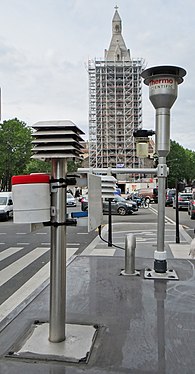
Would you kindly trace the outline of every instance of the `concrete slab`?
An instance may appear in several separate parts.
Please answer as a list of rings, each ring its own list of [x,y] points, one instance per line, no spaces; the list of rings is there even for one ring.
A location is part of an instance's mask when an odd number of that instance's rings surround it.
[[[105,248],[95,248],[91,253],[91,255],[96,256],[113,256],[116,250],[116,249],[112,247],[112,248],[109,249]]]
[[[48,308],[49,288],[45,290],[1,332],[0,345],[0,372],[12,374],[24,373],[33,374],[74,374],[88,373],[93,374],[166,374],[195,374],[195,341],[194,337],[195,319],[195,285],[194,260],[168,260],[169,268],[175,268],[180,280],[152,280],[144,279],[144,269],[153,267],[153,259],[136,258],[136,269],[140,270],[140,277],[124,277],[119,275],[124,266],[124,261],[122,257],[81,256],[75,258],[67,269],[67,324],[87,325],[100,327],[87,365],[82,362],[74,363],[66,362],[62,360],[57,362],[49,356],[45,361],[40,359],[32,360],[26,358],[16,359],[13,354],[8,355],[13,346],[20,341],[35,319],[43,320],[48,318]]]
[[[169,246],[174,257],[174,258],[181,259],[189,259],[192,257],[189,255],[190,249],[190,244],[169,244]]]
[[[68,324],[65,325],[66,337],[64,341],[57,343],[50,342],[48,339],[49,335],[49,323],[44,323],[40,324],[34,324],[31,328],[27,337],[23,343],[21,348],[12,354],[17,358],[29,358],[34,360],[37,359],[51,359],[60,361],[77,362],[82,361],[87,362],[91,351],[93,342],[94,342],[97,329],[93,326]]]

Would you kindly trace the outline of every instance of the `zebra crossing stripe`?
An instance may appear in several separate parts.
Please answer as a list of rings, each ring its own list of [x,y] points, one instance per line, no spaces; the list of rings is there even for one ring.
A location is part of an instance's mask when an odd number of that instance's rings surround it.
[[[49,283],[50,265],[50,261],[38,271],[26,282],[18,289],[6,300],[0,305],[0,322],[5,326],[14,318],[15,310],[17,310],[17,314],[23,310]],[[19,268],[25,269],[24,263],[24,255],[21,259],[16,261],[11,265],[4,269],[6,271],[9,267],[12,272],[16,263],[18,263],[17,270],[10,278],[17,274]],[[72,256],[78,249],[78,247],[67,247],[67,265],[69,260],[71,260]],[[40,254],[40,256],[50,248],[45,248],[37,247],[34,251],[37,256],[37,250]],[[13,248],[13,247],[9,247],[7,251],[7,256]],[[21,260],[21,266],[18,265]],[[30,257],[26,258],[30,261]],[[1,284],[5,284],[4,280]],[[8,316],[9,316],[9,319],[5,320]],[[18,248],[19,250],[23,248]],[[26,259],[25,263],[27,263]],[[35,257],[38,258],[39,256]]]
[[[2,322],[5,317],[12,312],[17,307],[36,289],[45,281],[49,278],[49,270],[50,264],[48,263],[44,266],[32,277],[22,286],[3,303],[0,306],[0,322]]]
[[[9,247],[9,248],[0,253],[0,261],[1,261],[16,253],[22,249],[24,248],[22,247]]]
[[[0,287],[10,279],[14,277],[14,276],[22,270],[41,256],[46,252],[47,252],[49,248],[45,248],[37,247],[35,249],[16,261],[14,262],[10,265],[6,267],[2,270],[0,272]]]

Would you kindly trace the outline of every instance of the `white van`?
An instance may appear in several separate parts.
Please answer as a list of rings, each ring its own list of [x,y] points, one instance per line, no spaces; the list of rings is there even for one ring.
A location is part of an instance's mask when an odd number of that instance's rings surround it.
[[[12,192],[0,192],[0,219],[2,218],[6,220],[7,220],[11,217],[13,217],[13,205],[12,196]]]

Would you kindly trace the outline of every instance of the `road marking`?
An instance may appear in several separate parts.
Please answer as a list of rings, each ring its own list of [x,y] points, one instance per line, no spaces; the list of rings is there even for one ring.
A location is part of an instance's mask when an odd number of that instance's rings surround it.
[[[102,248],[104,249],[100,249],[96,248],[98,249],[95,248],[92,252],[91,255],[96,256],[114,256],[114,254],[116,250],[116,248],[108,249]]]
[[[18,289],[6,300],[0,305],[0,323],[17,308],[17,313],[25,308],[27,304],[38,295],[38,291],[45,282],[47,287],[48,283],[46,282],[49,280],[50,272],[50,260],[46,265],[45,265],[38,271],[25,283]],[[78,249],[78,247],[76,248],[67,247],[67,259],[66,264],[68,264],[71,259],[73,255]],[[41,249],[42,250],[41,254],[47,250],[44,248],[37,247],[34,251],[37,250],[39,253]],[[13,265],[20,261],[24,264],[23,257],[19,260],[14,262]],[[13,247],[8,248],[10,251]],[[5,268],[5,272],[6,271],[9,267]],[[16,274],[12,273],[12,277]],[[11,321],[9,320],[6,322],[8,323]],[[12,319],[16,317],[14,315]],[[23,269],[26,267],[24,265]]]
[[[3,303],[1,304],[0,309],[0,322],[9,314],[19,305],[37,288],[46,280],[47,280],[49,276],[49,272],[50,264],[48,263],[43,267],[32,277]]]
[[[22,243],[17,243],[17,245],[29,245],[31,243],[20,242]]]
[[[76,247],[78,248],[73,247],[71,248],[72,247],[67,247],[66,256],[67,260],[80,248]]]
[[[68,243],[65,245],[70,246],[80,246],[80,243]],[[51,243],[49,242],[42,242],[41,245],[46,245],[50,246]]]
[[[46,252],[47,252],[49,248],[45,248],[37,247],[32,251],[3,269],[3,270],[0,271],[0,277],[1,275],[0,282],[0,286],[7,282],[7,281],[13,277],[22,270],[41,256]]]
[[[0,261],[1,261],[15,253],[21,250],[22,249],[24,248],[22,247],[9,247],[9,248],[0,253]]]
[[[175,222],[170,218],[166,216],[165,217],[166,222],[164,223],[168,223],[167,222],[171,224],[175,225]],[[151,207],[151,209],[150,207],[151,211],[157,215],[158,215],[158,210],[154,209],[156,208]]]

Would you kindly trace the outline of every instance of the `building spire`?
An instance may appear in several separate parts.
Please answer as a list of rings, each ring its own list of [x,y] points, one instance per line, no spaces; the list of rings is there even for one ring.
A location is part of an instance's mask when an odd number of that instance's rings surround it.
[[[118,7],[116,4],[115,8],[115,12],[112,21],[112,37],[108,51],[106,49],[105,52],[105,60],[114,61],[120,61],[124,60],[129,61],[130,59],[130,53],[125,44],[122,34],[122,22],[120,16],[118,12]]]

